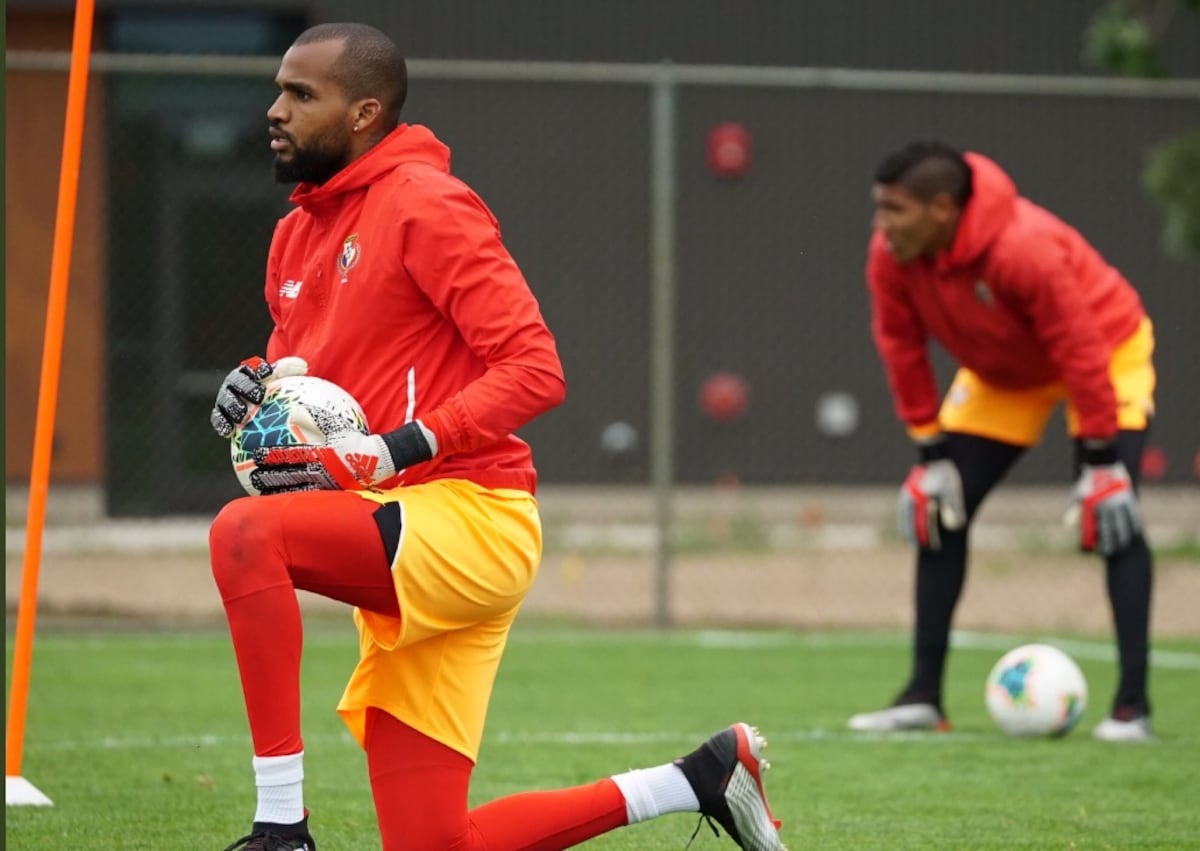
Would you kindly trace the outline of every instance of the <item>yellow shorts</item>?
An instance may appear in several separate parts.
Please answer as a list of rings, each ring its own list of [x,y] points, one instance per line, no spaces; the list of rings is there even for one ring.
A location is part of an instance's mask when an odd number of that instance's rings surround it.
[[[1067,398],[1065,385],[1059,382],[1018,390],[1000,388],[985,382],[974,372],[960,367],[939,411],[939,424],[942,430],[971,434],[1021,446],[1032,446],[1039,443],[1047,422],[1057,405]],[[1152,359],[1154,346],[1153,329],[1149,319],[1144,317],[1136,331],[1114,349],[1108,370],[1118,402],[1118,427],[1124,430],[1145,430],[1154,411],[1153,396],[1156,380]],[[1077,411],[1068,403],[1066,414],[1067,431],[1072,436],[1078,436],[1079,420]]]
[[[363,498],[382,503],[399,503],[402,519],[401,536],[392,571],[401,612],[400,619],[355,609],[354,618],[360,634],[360,659],[337,708],[358,743],[364,744],[366,708],[374,706],[475,761],[477,757],[490,696],[511,625],[535,577],[541,557],[542,535],[536,500],[528,493],[512,490],[490,490],[464,480],[446,478],[379,493],[361,492]]]

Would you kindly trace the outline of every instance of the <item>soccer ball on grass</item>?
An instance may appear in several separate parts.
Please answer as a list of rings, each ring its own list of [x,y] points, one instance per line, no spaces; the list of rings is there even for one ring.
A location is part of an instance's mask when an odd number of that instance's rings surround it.
[[[320,445],[325,443],[324,431],[317,425],[325,418],[338,418],[364,434],[369,434],[366,417],[357,401],[341,387],[327,380],[308,375],[285,377],[267,382],[263,403],[251,407],[245,421],[233,431],[230,443],[231,460],[236,477],[249,495],[260,495],[249,478],[255,469],[254,450],[261,448],[297,445]]]
[[[1002,731],[1011,736],[1038,737],[1064,736],[1076,725],[1085,710],[1087,701],[1087,685],[1083,673],[1071,657],[1056,647],[1045,644],[1027,644],[1009,651],[993,667],[987,678],[985,699],[988,712]]]

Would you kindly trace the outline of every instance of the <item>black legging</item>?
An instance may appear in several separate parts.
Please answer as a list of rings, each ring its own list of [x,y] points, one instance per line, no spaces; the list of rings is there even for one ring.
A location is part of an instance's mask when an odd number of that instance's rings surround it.
[[[941,530],[941,550],[920,550],[917,559],[915,596],[916,616],[912,677],[906,689],[907,697],[940,704],[941,687],[953,613],[962,591],[966,572],[969,523],[988,494],[1024,453],[1026,448],[962,433],[947,433],[948,450],[962,477],[968,525],[960,531]],[[1112,706],[1148,714],[1147,679],[1148,638],[1153,559],[1143,536],[1138,535],[1128,547],[1106,559],[1107,588],[1112,609],[1120,662],[1120,681]],[[1134,480],[1135,488],[1146,438],[1146,431],[1120,431],[1117,440],[1118,455]],[[1075,467],[1079,468],[1081,447],[1076,440]]]

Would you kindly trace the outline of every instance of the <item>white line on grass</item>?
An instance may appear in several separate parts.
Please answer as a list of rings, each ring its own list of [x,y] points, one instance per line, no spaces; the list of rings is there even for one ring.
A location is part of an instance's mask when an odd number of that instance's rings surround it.
[[[794,647],[803,648],[841,647],[845,648],[910,646],[911,637],[906,634],[855,632],[800,632],[776,630],[714,630],[651,632],[643,630],[602,632],[582,631],[540,631],[514,632],[511,640],[522,643],[603,644],[626,644],[652,641],[666,645],[754,650]],[[972,651],[1004,652],[1021,644],[1038,642],[1054,644],[1071,655],[1095,661],[1115,661],[1115,650],[1111,642],[1087,641],[1054,637],[962,631],[954,631],[951,636],[952,647]],[[1153,649],[1150,660],[1152,667],[1185,670],[1200,670],[1200,654],[1183,651],[1170,651]]]
[[[777,631],[706,630],[702,631],[638,632],[542,631],[514,634],[513,638],[524,643],[643,643],[650,637],[663,643],[730,649],[756,649],[786,647],[829,647],[908,646],[908,636],[873,633],[804,633]],[[709,733],[645,732],[489,731],[485,743],[498,746],[533,744],[566,746],[587,745],[635,746],[659,743],[685,745],[703,740]],[[92,740],[56,740],[43,743],[29,742],[32,750],[100,750],[191,749],[250,743],[248,735],[195,735],[122,737],[104,737]],[[783,742],[913,742],[925,744],[944,744],[995,739],[1001,734],[909,732],[876,734],[816,729],[771,732],[769,738]],[[999,652],[1035,640],[1053,643],[1074,656],[1110,662],[1115,656],[1111,644],[1049,638],[957,631],[952,634],[952,646],[966,650]],[[1200,654],[1171,651],[1153,651],[1151,660],[1154,667],[1200,671]],[[307,741],[354,743],[349,733],[305,735]],[[1174,744],[1193,744],[1191,739],[1172,739]]]
[[[700,733],[674,732],[563,732],[541,731],[537,732],[501,732],[489,735],[486,743],[507,745],[536,744],[559,745],[639,745],[660,743],[696,745],[708,738],[712,731]],[[869,743],[905,741],[932,744],[983,740],[997,737],[993,735],[954,732],[946,733],[913,731],[888,734],[858,733],[815,728],[810,730],[764,731],[767,740],[777,742],[816,742],[827,741]]]
[[[1116,661],[1115,649],[1112,643],[1090,642],[1052,637],[1035,638],[989,633],[955,631],[952,635],[952,646],[967,649],[1002,651],[1013,648],[1024,643],[1040,642],[1053,644],[1073,656],[1094,660]],[[1200,654],[1183,651],[1169,651],[1152,649],[1150,655],[1150,666],[1167,669],[1200,670]]]

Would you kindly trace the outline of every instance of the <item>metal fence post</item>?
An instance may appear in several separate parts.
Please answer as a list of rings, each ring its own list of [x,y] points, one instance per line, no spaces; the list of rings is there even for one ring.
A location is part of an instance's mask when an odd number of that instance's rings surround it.
[[[650,160],[650,334],[650,471],[656,506],[655,621],[660,629],[671,625],[670,582],[674,473],[674,390],[675,232],[675,121],[677,82],[671,66],[665,62],[655,75],[651,89]]]

